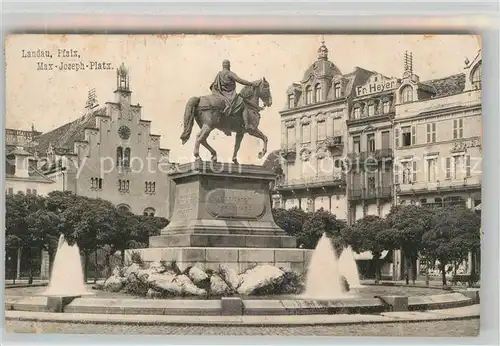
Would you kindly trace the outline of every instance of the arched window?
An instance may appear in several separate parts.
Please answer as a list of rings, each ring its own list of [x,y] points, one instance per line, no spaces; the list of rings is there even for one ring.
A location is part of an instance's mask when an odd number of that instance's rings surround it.
[[[315,87],[315,102],[322,102],[322,95],[321,88],[320,84],[316,84]]]
[[[313,102],[313,96],[312,91],[310,86],[307,86],[306,89],[306,104],[312,104]]]
[[[295,107],[295,98],[293,94],[289,94],[291,95],[288,95],[288,108],[290,109]]]
[[[123,164],[123,149],[122,147],[118,147],[116,153],[116,163],[117,167],[121,167]]]
[[[123,163],[124,166],[126,167],[130,167],[130,161],[131,153],[131,149],[127,147],[124,152]]]
[[[412,102],[413,100],[413,88],[410,86],[406,86],[402,88],[401,93],[401,98],[403,103]]]
[[[129,205],[125,204],[121,204],[117,206],[118,211],[121,212],[127,213],[125,212],[131,212],[131,209]]]
[[[150,207],[149,207],[145,209],[143,213],[144,216],[154,217],[155,215],[155,209]]]
[[[480,62],[474,69],[471,76],[471,81],[473,86],[477,91],[477,89],[481,89],[482,69],[482,65]]]

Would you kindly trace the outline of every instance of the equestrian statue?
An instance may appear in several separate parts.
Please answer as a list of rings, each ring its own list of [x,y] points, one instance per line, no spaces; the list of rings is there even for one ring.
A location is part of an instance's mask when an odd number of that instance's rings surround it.
[[[184,128],[180,138],[183,145],[189,140],[195,120],[201,130],[197,135],[193,154],[196,160],[200,160],[199,151],[200,143],[210,152],[212,162],[217,162],[217,152],[207,143],[207,138],[214,129],[219,129],[229,137],[233,131],[236,135],[232,160],[234,164],[238,164],[237,156],[244,134],[247,133],[263,141],[263,149],[257,154],[260,159],[266,154],[268,138],[258,129],[260,118],[260,111],[265,108],[259,106],[259,100],[263,101],[264,106],[272,106],[272,98],[268,81],[264,78],[258,81],[250,82],[238,77],[230,68],[230,63],[227,59],[222,62],[222,70],[218,73],[210,87],[211,95],[190,98],[186,105],[184,117]],[[244,85],[240,92],[236,93],[236,83]]]

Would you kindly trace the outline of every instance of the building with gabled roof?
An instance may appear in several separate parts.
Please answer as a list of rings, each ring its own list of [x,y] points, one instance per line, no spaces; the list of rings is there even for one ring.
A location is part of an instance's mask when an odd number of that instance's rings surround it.
[[[38,159],[38,169],[55,182],[59,190],[68,190],[83,196],[105,199],[115,204],[118,208],[141,214],[169,217],[169,207],[170,182],[166,175],[170,168],[169,149],[160,148],[160,136],[151,132],[151,122],[141,118],[142,106],[132,103],[128,71],[123,64],[117,71],[115,100],[100,106],[95,102],[89,102],[83,115],[71,122],[36,137],[35,151]]]

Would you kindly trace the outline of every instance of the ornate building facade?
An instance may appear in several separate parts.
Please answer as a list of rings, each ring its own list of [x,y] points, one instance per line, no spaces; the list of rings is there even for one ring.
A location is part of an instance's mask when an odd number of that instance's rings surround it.
[[[160,136],[151,133],[151,122],[143,119],[141,115],[142,107],[138,104],[132,104],[128,71],[123,64],[117,71],[115,97],[114,102],[108,102],[102,107],[97,104],[95,99],[89,99],[85,114],[78,119],[37,137],[38,166],[47,177],[55,181],[58,190],[68,190],[80,195],[96,198],[103,198],[115,204],[119,209],[128,210],[136,214],[155,215],[169,218],[170,214],[169,206],[170,184],[166,174],[170,168],[169,150],[160,148]]]
[[[354,72],[343,75],[334,63],[328,59],[328,50],[323,41],[318,51],[318,58],[305,72],[300,83],[294,83],[287,89],[287,103],[284,110],[280,112],[281,120],[281,155],[283,159],[283,175],[276,187],[280,201],[274,205],[286,208],[298,207],[304,210],[314,211],[322,208],[333,213],[340,219],[347,220],[346,186],[347,182],[343,164],[346,150],[347,133],[346,120],[348,116],[348,106],[357,86],[364,84],[372,73],[358,67]]]
[[[374,72],[365,85],[357,86],[350,110],[347,125],[349,137],[347,156],[350,167],[348,178],[348,196],[349,224],[368,215],[375,215],[383,217],[389,212],[393,201],[393,135],[392,126],[395,114],[395,101],[394,92],[401,82],[398,78],[390,78]]]
[[[396,152],[398,160],[395,170],[395,182],[398,204],[434,204],[438,205],[461,204],[473,208],[481,203],[481,178],[482,174],[481,163],[482,159],[481,146],[481,52],[473,60],[467,62],[463,73],[440,79],[423,82],[409,69],[404,73],[402,83],[397,92],[396,116],[394,125]]]

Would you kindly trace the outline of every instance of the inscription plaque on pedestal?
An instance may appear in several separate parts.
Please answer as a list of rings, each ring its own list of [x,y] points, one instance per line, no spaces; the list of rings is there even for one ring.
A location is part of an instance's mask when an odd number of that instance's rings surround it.
[[[214,189],[216,190],[209,191],[206,196],[207,200],[206,205],[206,209],[210,215],[216,218],[239,219],[259,219],[265,213],[265,207],[264,196],[256,191],[249,191],[233,189]]]

